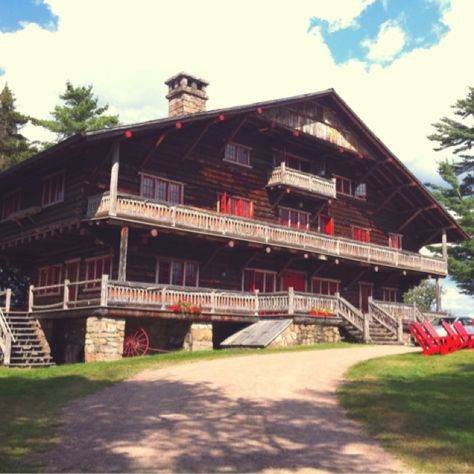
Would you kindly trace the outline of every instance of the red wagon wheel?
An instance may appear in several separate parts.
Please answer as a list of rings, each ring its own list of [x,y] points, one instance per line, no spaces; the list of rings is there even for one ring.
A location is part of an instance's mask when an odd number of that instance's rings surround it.
[[[135,333],[129,335],[125,338],[123,355],[127,357],[131,357],[144,355],[148,352],[149,348],[149,338],[147,332],[143,328],[139,328]]]

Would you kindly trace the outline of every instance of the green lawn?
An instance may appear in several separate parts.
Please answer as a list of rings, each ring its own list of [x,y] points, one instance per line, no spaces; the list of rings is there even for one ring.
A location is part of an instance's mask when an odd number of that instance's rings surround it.
[[[346,375],[346,382],[339,391],[340,400],[348,411],[349,415],[365,424],[370,433],[396,455],[403,459],[416,470],[424,472],[474,472],[474,350],[468,351],[464,350],[444,357],[438,356],[425,357],[418,354],[412,354],[382,358],[361,363],[349,369]]]
[[[350,347],[356,347],[356,344],[335,343],[298,347],[289,349],[261,350],[228,350],[209,352],[179,352],[121,360],[114,362],[101,362],[89,364],[76,364],[53,367],[45,369],[12,369],[0,368],[0,472],[20,472],[41,470],[44,460],[44,453],[53,448],[58,439],[58,428],[60,424],[61,409],[69,401],[97,391],[111,384],[125,379],[142,370],[149,368],[159,368],[172,364],[241,355],[259,354],[263,355],[282,351],[309,350]]]

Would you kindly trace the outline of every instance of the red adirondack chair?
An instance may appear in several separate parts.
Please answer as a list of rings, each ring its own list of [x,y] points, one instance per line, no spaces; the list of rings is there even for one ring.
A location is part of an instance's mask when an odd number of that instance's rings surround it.
[[[422,349],[422,355],[431,355],[439,353],[443,356],[447,354],[450,351],[451,347],[446,338],[440,337],[436,338],[429,336],[421,324],[417,323],[407,325],[410,332],[416,340]]]
[[[447,343],[450,347],[450,352],[461,349],[463,344],[461,338],[456,334],[452,335],[448,333],[448,336],[439,336],[439,335],[434,327],[431,322],[426,320],[422,322],[425,329],[429,336],[434,338],[443,337],[447,338]]]
[[[459,336],[460,336],[461,340],[467,344],[466,346],[470,349],[474,348],[474,334],[472,334],[468,333],[466,329],[462,323],[458,321],[454,323],[454,327]]]
[[[473,340],[469,341],[469,338],[464,338],[454,330],[452,326],[446,321],[441,321],[441,323],[444,329],[445,329],[449,336],[455,336],[459,338],[459,348],[461,349],[466,348],[470,349],[473,347],[474,343],[474,337],[470,338]]]

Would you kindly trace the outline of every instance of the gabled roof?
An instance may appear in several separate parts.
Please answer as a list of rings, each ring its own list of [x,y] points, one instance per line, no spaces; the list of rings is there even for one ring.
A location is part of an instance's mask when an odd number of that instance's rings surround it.
[[[279,99],[263,101],[242,105],[189,114],[176,117],[169,117],[111,128],[89,131],[75,135],[15,165],[0,173],[0,182],[7,177],[40,161],[59,155],[67,148],[101,140],[107,140],[122,137],[125,131],[142,132],[161,129],[175,126],[177,122],[189,124],[216,118],[223,113],[227,117],[253,112],[260,108],[267,109],[319,99],[329,99],[346,114],[352,125],[383,155],[392,159],[399,169],[410,181],[414,181],[420,191],[432,204],[436,205],[449,223],[442,227],[450,227],[455,230],[459,239],[466,239],[471,238],[445,208],[440,204],[430,192],[411,172],[402,162],[369,128],[343,99],[332,88],[314,93],[305,94]]]

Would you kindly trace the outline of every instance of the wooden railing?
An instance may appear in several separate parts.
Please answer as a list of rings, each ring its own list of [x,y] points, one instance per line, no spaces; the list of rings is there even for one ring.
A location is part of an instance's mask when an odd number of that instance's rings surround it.
[[[373,244],[368,244],[344,238],[320,234],[315,232],[298,230],[275,224],[263,222],[182,205],[173,205],[147,200],[137,196],[118,195],[116,206],[116,215],[125,219],[137,220],[160,226],[175,228],[196,233],[234,238],[252,242],[267,244],[296,249],[355,260],[405,269],[412,269],[428,273],[443,275],[447,274],[447,263],[440,258],[423,256],[416,253],[398,250]],[[108,217],[110,209],[110,198],[107,193],[88,198],[88,218]]]
[[[283,161],[280,166],[274,168],[269,180],[267,186],[274,186],[278,185],[289,186],[303,190],[307,192],[314,193],[331,198],[336,198],[336,182],[335,178],[331,179],[327,179],[311,174],[288,168]]]
[[[363,334],[364,341],[368,341],[369,337],[369,328],[368,321],[364,314],[357,308],[350,303],[345,299],[338,294],[336,294],[337,304],[338,309],[341,316],[356,328]]]
[[[376,321],[380,325],[386,328],[398,342],[403,342],[403,330],[402,319],[393,316],[381,306],[371,298],[369,298],[369,317]]]
[[[431,319],[437,317],[441,317],[446,316],[446,312],[424,312],[420,311],[418,307],[414,304],[401,303],[397,302],[393,302],[375,301],[376,304],[397,319],[401,319],[407,321],[422,322],[427,319]]]
[[[12,345],[15,341],[15,339],[8,322],[5,316],[10,310],[11,294],[11,290],[7,288],[7,290],[0,292],[0,297],[5,297],[5,303],[4,307],[0,307],[0,349],[3,355],[3,365],[10,365],[11,351]]]

